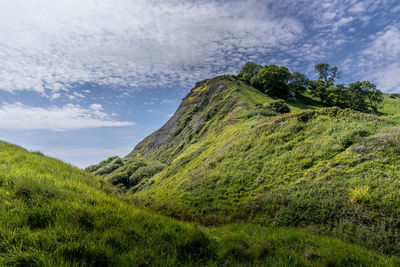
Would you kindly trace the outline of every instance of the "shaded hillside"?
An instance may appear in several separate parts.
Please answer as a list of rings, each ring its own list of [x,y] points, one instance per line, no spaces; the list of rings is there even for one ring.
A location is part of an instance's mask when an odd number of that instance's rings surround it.
[[[267,107],[275,100],[232,76],[222,76],[199,83],[182,102],[176,113],[167,124],[144,140],[125,159],[119,159],[121,166],[103,174],[108,179],[135,194],[127,196],[132,201],[148,206],[161,213],[181,219],[200,222],[206,226],[240,221],[255,222],[263,225],[292,226],[305,228],[313,232],[328,234],[391,254],[400,253],[400,183],[399,177],[400,127],[394,120],[337,108],[323,108],[307,97],[299,97],[297,101],[287,103],[293,112],[286,114],[279,114]],[[154,171],[141,175],[140,168],[131,168],[131,172],[126,171],[129,166],[143,160]],[[92,169],[106,169],[111,165],[104,162]]]
[[[44,156],[40,153],[30,153],[16,146],[0,142],[0,266],[250,266],[292,265],[311,266],[317,265],[392,266],[400,265],[400,259],[393,257],[388,257],[330,238],[307,234],[293,229],[268,228],[243,224],[214,228],[205,228],[189,223],[180,222],[141,210],[121,200],[111,187],[101,179],[59,161]]]

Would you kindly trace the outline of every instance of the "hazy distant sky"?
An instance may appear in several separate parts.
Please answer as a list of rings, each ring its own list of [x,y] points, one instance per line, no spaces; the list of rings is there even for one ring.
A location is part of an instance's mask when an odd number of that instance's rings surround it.
[[[125,155],[143,138],[161,126],[173,113],[184,96],[196,82],[220,74],[236,74],[245,62],[251,60],[261,64],[274,64],[287,66],[292,71],[300,71],[314,78],[313,67],[316,63],[326,62],[339,67],[343,72],[342,81],[369,80],[377,84],[379,89],[388,92],[400,92],[400,2],[396,0],[337,1],[333,0],[298,1],[188,1],[78,0],[0,0],[0,139],[15,143],[31,150],[38,150],[80,167],[95,163],[112,155]]]

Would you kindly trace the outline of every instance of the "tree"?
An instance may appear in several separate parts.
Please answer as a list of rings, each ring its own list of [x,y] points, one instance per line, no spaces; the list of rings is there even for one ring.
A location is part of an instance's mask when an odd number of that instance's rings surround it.
[[[261,91],[267,94],[283,98],[287,97],[289,89],[288,82],[291,76],[291,75],[288,69],[284,67],[280,67],[275,65],[264,66],[256,75],[251,79],[250,83],[256,87]]]
[[[310,93],[314,96],[319,98],[321,100],[322,104],[326,104],[326,102],[330,102],[326,100],[328,100],[329,94],[328,89],[324,82],[320,80],[316,81],[317,80],[313,80],[310,82],[309,89]]]
[[[334,105],[333,102],[337,101],[332,98],[337,98],[337,93],[345,88],[339,87],[335,88],[335,79],[340,78],[341,73],[336,66],[331,68],[330,65],[326,63],[321,63],[316,65],[315,66],[315,71],[319,76],[318,81],[312,81],[309,87],[311,94],[320,98],[320,99],[323,104]]]
[[[362,82],[358,81],[353,83],[349,84],[349,91],[351,95],[350,104],[350,108],[354,109],[355,110],[363,111],[368,109],[368,105],[366,102],[366,96]]]
[[[348,87],[347,89],[343,84],[339,84],[333,87],[329,87],[327,91],[328,91],[327,104],[333,106],[337,106],[342,108],[346,108],[350,107],[350,95]]]
[[[326,63],[322,63],[315,65],[315,70],[319,77],[318,79],[323,81],[325,83],[326,87],[329,87],[334,85],[335,79],[340,78],[341,73],[336,66],[334,67],[330,67],[330,65]]]
[[[364,94],[369,101],[371,109],[372,108],[376,113],[378,110],[378,106],[383,100],[383,95],[382,91],[378,90],[376,87],[376,85],[368,81],[361,81]]]
[[[298,72],[294,72],[293,74],[292,72],[290,79],[289,78],[289,83],[290,89],[298,94],[303,93],[305,92],[310,83],[310,82],[307,76],[304,74]]]
[[[253,62],[247,62],[242,68],[238,76],[244,80],[248,82],[250,82],[251,78],[252,78],[257,75],[257,74],[262,68],[262,66],[257,64]]]

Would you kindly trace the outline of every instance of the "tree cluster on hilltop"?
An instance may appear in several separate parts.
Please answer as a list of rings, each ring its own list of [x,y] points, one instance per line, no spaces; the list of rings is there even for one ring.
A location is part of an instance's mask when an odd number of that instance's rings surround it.
[[[332,67],[326,63],[322,63],[315,65],[315,71],[318,75],[318,80],[310,80],[305,74],[298,72],[291,73],[288,68],[282,66],[272,65],[261,66],[253,62],[247,62],[241,70],[238,76],[262,92],[276,97],[289,99],[294,94],[303,94],[307,92],[316,97],[325,105],[330,106],[337,106],[343,108],[349,108],[360,111],[365,111],[370,108],[377,113],[379,104],[383,101],[383,93],[372,83],[368,81],[358,81],[351,83],[347,86],[343,84],[336,84],[336,80],[341,77],[341,73],[336,66]]]

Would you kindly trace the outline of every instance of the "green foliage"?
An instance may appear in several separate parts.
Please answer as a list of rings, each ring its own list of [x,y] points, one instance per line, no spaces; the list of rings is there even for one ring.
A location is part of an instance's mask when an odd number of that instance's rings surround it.
[[[288,69],[284,67],[280,67],[275,65],[269,65],[271,66],[266,66],[258,72],[256,76],[251,79],[250,83],[263,92],[269,95],[280,97],[284,98],[288,96],[288,92],[289,88],[288,83],[291,75]]]
[[[265,108],[266,108],[274,112],[284,114],[284,113],[288,113],[291,111],[289,106],[286,104],[284,100],[280,99],[281,100],[277,100],[266,105]]]
[[[151,166],[153,161],[164,166],[129,189],[133,194],[124,195],[124,200],[181,220],[194,221],[207,227],[236,222],[253,223],[270,227],[295,227],[332,236],[388,254],[398,255],[400,248],[400,203],[398,198],[400,151],[400,127],[395,118],[400,112],[398,100],[385,95],[381,117],[336,107],[324,108],[319,102],[308,96],[298,96],[295,102],[286,102],[292,112],[284,114],[263,108],[276,100],[239,79],[228,76],[203,81],[187,95],[194,99],[185,98],[176,113],[166,125],[143,141],[130,155],[123,159],[124,165],[113,171],[108,177],[126,170],[124,166],[139,159]],[[223,258],[228,265],[242,264],[243,257],[251,265],[276,263],[275,245],[265,247],[256,245],[256,240],[228,236],[218,240],[226,240],[226,246],[216,250],[217,258]],[[346,95],[351,91],[341,85],[327,87],[327,104],[345,107],[350,104]],[[319,262],[324,253],[307,247],[302,252],[301,259],[312,259],[318,264],[337,264],[337,258]],[[355,201],[350,191],[361,185],[369,187],[368,195]],[[345,257],[340,263],[350,265],[360,263],[354,258]],[[137,174],[148,173],[136,168],[127,178]],[[272,255],[270,260],[257,258],[261,255]],[[294,262],[283,261],[289,266]],[[225,265],[219,261],[216,265]],[[213,232],[213,237],[220,235]],[[300,260],[294,264],[302,264]]]
[[[398,258],[392,258],[331,238],[316,236],[291,229],[284,229],[242,224],[221,227],[205,228],[192,223],[181,222],[141,210],[129,203],[130,199],[116,193],[111,187],[100,178],[56,160],[24,150],[16,146],[0,142],[0,211],[0,266],[209,266],[290,265],[294,263],[309,266],[316,264],[352,262],[356,265],[379,265],[394,266],[400,262]],[[318,259],[303,256],[311,249]]]
[[[304,93],[309,86],[310,85],[310,81],[306,75],[298,72],[294,72],[293,74],[292,72],[290,79],[289,78],[289,83],[290,89],[298,94],[300,94]]]
[[[336,66],[334,67],[330,67],[330,65],[326,63],[322,63],[315,65],[315,71],[319,76],[318,80],[323,82],[324,83],[326,88],[333,86],[334,86],[335,82],[335,79],[340,78],[341,74],[341,73]]]
[[[246,62],[246,63],[242,68],[238,76],[247,82],[250,83],[250,81],[253,77],[257,75],[257,74],[262,68],[262,66],[257,64],[253,62]]]
[[[331,106],[335,106],[343,108],[350,108],[351,106],[352,96],[350,91],[343,84],[339,84],[333,87],[329,87],[327,90],[327,104]]]
[[[340,84],[335,86],[335,79],[340,78],[341,72],[338,71],[337,67],[330,67],[329,64],[322,63],[315,66],[315,70],[320,78],[316,81],[311,81],[309,84],[309,90],[312,95],[319,98],[323,104],[330,106],[336,106],[344,108],[351,108],[360,111],[367,111],[369,107],[376,113],[378,110],[378,106],[383,100],[383,93],[375,87],[377,86],[367,81],[359,81],[349,84],[348,88]]]
[[[123,163],[122,159],[117,156],[112,156],[114,157],[109,157],[109,158],[100,162],[99,164],[90,166],[85,169],[87,171],[93,173],[97,175],[106,175],[112,172],[118,168],[123,165]]]
[[[322,80],[314,81],[315,80],[311,81],[309,86],[309,90],[312,96],[317,97],[319,98],[322,103],[322,104],[326,104],[327,100],[329,95],[328,88],[325,83]]]
[[[295,112],[274,116],[253,116],[225,127],[223,131],[211,132],[198,141],[182,154],[183,163],[177,158],[168,167],[168,172],[162,172],[153,177],[154,184],[131,196],[137,201],[151,207],[161,213],[181,219],[198,221],[205,225],[209,225],[241,221],[256,221],[267,225],[308,227],[388,253],[397,253],[400,249],[400,234],[397,230],[395,221],[400,221],[400,213],[384,212],[378,217],[373,214],[378,214],[389,207],[382,197],[383,192],[390,191],[394,194],[390,201],[390,210],[400,205],[390,184],[397,180],[396,163],[400,160],[394,152],[387,152],[397,147],[395,134],[382,134],[387,127],[391,127],[392,123],[373,116],[337,108],[330,108]],[[374,183],[387,185],[378,190],[370,190],[371,196],[369,202],[350,202],[349,188],[357,187],[358,181],[368,181],[373,184],[367,184],[371,189]],[[386,162],[382,168],[381,161]],[[379,148],[378,143],[385,147]]]
[[[366,101],[365,96],[364,88],[362,82],[359,81],[349,84],[349,90],[351,94],[351,108],[362,111],[368,109],[368,105]]]
[[[361,83],[363,89],[364,95],[367,98],[371,108],[372,108],[376,113],[378,109],[378,105],[383,101],[383,93],[375,87],[377,86],[373,84],[368,81],[362,81],[362,85]]]
[[[400,94],[396,93],[392,93],[388,96],[390,96],[390,98],[397,99],[395,98],[400,98]]]

